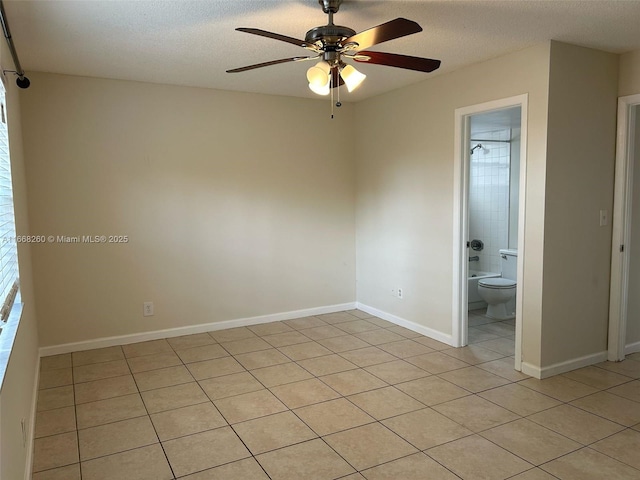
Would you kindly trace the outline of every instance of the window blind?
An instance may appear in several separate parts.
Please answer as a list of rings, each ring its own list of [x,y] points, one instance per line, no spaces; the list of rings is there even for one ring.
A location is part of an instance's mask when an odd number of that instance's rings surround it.
[[[18,240],[16,236],[10,160],[7,124],[7,113],[4,87],[0,81],[0,301],[2,306],[0,312],[0,319],[6,322],[18,289],[18,270],[17,247]]]

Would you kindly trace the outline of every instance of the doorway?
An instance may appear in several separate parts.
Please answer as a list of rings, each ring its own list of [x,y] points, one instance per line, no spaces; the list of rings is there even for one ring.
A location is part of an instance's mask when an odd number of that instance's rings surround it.
[[[523,95],[487,103],[458,109],[455,114],[456,123],[454,239],[456,243],[454,254],[454,277],[453,338],[457,347],[473,344],[514,356],[514,369],[521,368],[525,190],[526,170],[526,139],[527,95]]]
[[[640,291],[640,255],[638,254],[640,241],[640,94],[620,98],[618,102],[618,130],[616,152],[615,191],[613,223],[608,352],[609,361],[624,361],[625,356],[640,351],[640,296],[628,293]]]

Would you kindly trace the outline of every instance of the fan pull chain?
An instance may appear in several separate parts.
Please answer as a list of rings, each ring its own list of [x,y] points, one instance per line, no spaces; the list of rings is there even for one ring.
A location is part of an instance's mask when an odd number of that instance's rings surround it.
[[[334,108],[333,95],[334,97],[333,90],[333,70],[330,70],[330,84],[331,110],[331,114],[330,118],[333,119],[334,117]]]

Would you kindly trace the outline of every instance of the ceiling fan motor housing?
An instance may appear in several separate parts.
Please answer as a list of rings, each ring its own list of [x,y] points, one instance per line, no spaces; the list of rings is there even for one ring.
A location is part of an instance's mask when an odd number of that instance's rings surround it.
[[[338,12],[340,6],[343,0],[318,0],[318,3],[322,6],[324,13],[328,14],[329,12],[334,13]]]
[[[306,42],[311,43],[321,42],[323,46],[328,50],[337,48],[342,40],[351,37],[357,33],[352,29],[347,27],[335,25],[327,25],[313,28],[306,33],[305,40]]]

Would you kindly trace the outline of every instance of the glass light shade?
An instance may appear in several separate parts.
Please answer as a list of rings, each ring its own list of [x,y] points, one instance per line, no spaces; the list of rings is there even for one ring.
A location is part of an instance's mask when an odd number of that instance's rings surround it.
[[[330,92],[330,84],[328,80],[327,79],[327,83],[325,85],[319,86],[312,83],[309,83],[309,88],[316,94],[325,96],[329,94]]]
[[[363,81],[367,76],[363,74],[350,65],[347,65],[341,69],[340,75],[344,81],[347,86],[348,91],[351,92],[357,88]]]
[[[307,78],[310,84],[314,85],[318,87],[322,87],[328,83],[328,78],[330,70],[330,66],[326,61],[321,61],[314,66],[310,67],[307,72]]]

